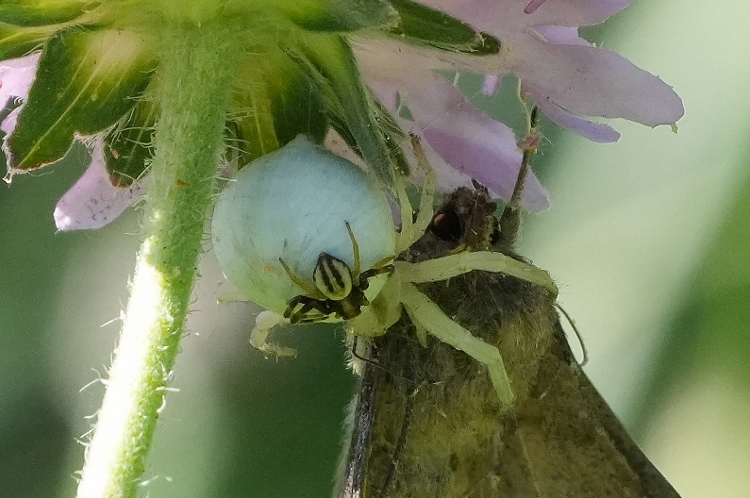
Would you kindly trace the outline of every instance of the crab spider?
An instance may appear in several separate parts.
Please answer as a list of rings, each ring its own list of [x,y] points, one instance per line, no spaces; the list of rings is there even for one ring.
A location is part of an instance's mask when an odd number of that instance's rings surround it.
[[[293,286],[293,294],[281,303],[249,297],[268,309],[258,315],[250,340],[252,345],[268,355],[281,356],[295,355],[294,350],[270,343],[267,336],[276,325],[287,323],[331,322],[344,321],[347,331],[356,336],[375,337],[382,334],[399,319],[404,309],[424,344],[426,333],[464,352],[488,368],[490,379],[500,401],[506,406],[512,405],[513,393],[499,350],[494,346],[482,340],[444,314],[440,307],[417,289],[417,284],[443,280],[475,270],[504,273],[542,286],[556,294],[557,288],[546,272],[500,253],[486,251],[462,252],[416,263],[396,259],[424,234],[432,220],[435,178],[417,142],[413,142],[414,150],[425,179],[416,219],[412,217],[412,206],[406,193],[406,178],[398,177],[395,183],[395,196],[401,212],[401,228],[397,231],[390,221],[391,238],[380,236],[375,241],[387,240],[388,249],[379,251],[379,258],[369,254],[367,263],[363,261],[363,254],[370,248],[362,245],[362,239],[368,235],[368,228],[375,230],[374,224],[361,224],[355,229],[349,219],[343,220],[346,238],[315,254],[315,263],[290,264],[287,257],[278,256],[274,262],[267,259],[264,265],[277,280],[279,286]],[[235,227],[217,230],[225,210],[221,198],[213,219],[214,245],[221,263],[221,251],[227,240],[233,240],[232,251],[254,262],[258,244],[241,245],[225,233],[236,231]],[[293,158],[302,153],[339,162],[343,160],[307,142],[297,139],[273,155],[270,160]],[[320,188],[330,188],[330,193],[317,192],[316,198],[338,197],[344,190],[358,187],[349,183],[338,183],[337,173],[317,171],[318,176],[326,175],[327,182]],[[257,178],[247,188],[258,188],[258,192],[239,199],[250,199],[267,194],[267,190],[256,186],[268,175],[284,166],[278,165],[267,174],[261,167],[251,165]],[[314,211],[306,219],[321,223],[321,227],[330,228],[332,214]],[[336,206],[336,212],[344,211],[349,218],[366,208],[359,209],[361,203],[359,195],[350,206]],[[234,282],[240,280],[235,266],[223,264],[225,273]],[[288,188],[296,188],[292,182],[298,179],[295,174],[286,173],[284,178]],[[282,252],[289,246],[285,237],[279,247]],[[367,183],[366,174],[358,182]],[[304,190],[306,180],[299,179]],[[239,196],[232,192],[232,202]],[[313,229],[311,239],[317,239]],[[293,257],[297,252],[287,251]],[[225,263],[232,258],[223,257]],[[250,254],[244,254],[246,246]]]
[[[360,272],[361,261],[359,253],[359,246],[349,223],[345,222],[351,242],[355,268],[350,269],[346,262],[325,252],[320,253],[314,271],[312,279],[314,286],[310,286],[302,279],[296,276],[281,257],[279,260],[292,281],[305,291],[305,294],[296,296],[290,300],[283,316],[293,323],[299,323],[321,321],[331,315],[344,319],[350,319],[359,315],[363,306],[370,304],[365,292],[369,287],[369,279],[380,274],[393,272],[393,264],[387,264],[393,258],[388,258],[367,271]]]
[[[251,301],[276,314],[264,313],[258,318],[258,330],[266,330],[280,321],[295,296],[299,305],[294,319],[300,321],[342,321],[375,297],[387,279],[387,274],[371,270],[391,263],[396,253],[396,234],[391,207],[385,194],[366,173],[349,161],[333,154],[301,135],[280,149],[264,156],[241,169],[235,179],[229,181],[219,196],[211,223],[213,252],[228,281],[221,288],[218,299]],[[314,276],[315,267],[344,274],[353,287],[342,281],[342,288],[329,290],[333,298],[348,297],[347,303],[316,303],[324,298],[315,282],[325,277],[323,273]],[[289,349],[262,348],[268,354],[292,355]],[[264,344],[260,331],[253,335],[252,343]],[[351,289],[361,290],[363,295],[350,296]],[[359,276],[359,267],[364,274]]]

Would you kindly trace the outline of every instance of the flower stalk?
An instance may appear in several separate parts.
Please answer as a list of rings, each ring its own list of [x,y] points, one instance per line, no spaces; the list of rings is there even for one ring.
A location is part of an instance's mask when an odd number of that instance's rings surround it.
[[[123,327],[94,434],[86,453],[86,460],[78,490],[78,498],[134,497],[144,469],[160,410],[163,406],[190,302],[207,212],[214,192],[214,186],[237,50],[232,45],[235,39],[226,24],[203,22],[200,26],[184,24],[170,27],[171,32],[164,38],[157,96],[162,107],[155,140],[156,154],[151,167],[153,180],[145,206],[143,236]]]

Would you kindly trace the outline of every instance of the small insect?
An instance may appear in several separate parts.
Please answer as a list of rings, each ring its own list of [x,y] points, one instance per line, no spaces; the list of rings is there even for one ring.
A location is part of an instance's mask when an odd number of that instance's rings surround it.
[[[268,309],[258,315],[250,340],[251,344],[268,355],[285,356],[296,354],[293,350],[268,342],[268,335],[279,324],[321,321],[344,321],[347,332],[355,336],[374,337],[381,335],[400,318],[404,310],[414,324],[421,342],[425,344],[427,333],[463,352],[487,367],[494,388],[502,405],[508,407],[513,403],[513,392],[498,348],[476,337],[449,317],[430,299],[416,288],[417,284],[444,280],[475,270],[504,273],[540,285],[556,296],[557,288],[546,272],[500,253],[484,251],[463,251],[414,264],[397,258],[424,234],[433,219],[435,177],[416,139],[412,139],[412,147],[425,178],[416,218],[406,190],[407,179],[398,175],[394,183],[395,197],[400,210],[401,228],[396,230],[389,211],[389,220],[376,225],[360,222],[370,210],[359,197],[348,196],[349,204],[341,202],[345,192],[360,188],[362,197],[378,198],[384,194],[354,166],[344,167],[341,159],[300,138],[274,154],[280,163],[295,159],[302,153],[314,158],[318,163],[306,162],[302,172],[313,176],[288,174],[281,179],[284,186],[310,202],[301,209],[295,194],[271,197],[260,183],[267,181],[261,176],[252,183],[237,184],[242,189],[222,193],[213,220],[214,249],[225,273],[232,282],[257,296],[245,296]],[[265,235],[279,241],[259,258],[258,243],[243,243],[250,233],[263,238],[263,227],[247,221],[247,214],[236,215],[236,207],[228,206],[238,199],[244,204],[251,201],[272,214],[282,210],[290,218],[282,221],[295,230],[306,230],[309,235],[303,238],[284,226],[266,226],[271,233]],[[244,269],[249,265],[268,265],[272,251],[286,251],[287,256],[274,255],[283,271],[263,275]],[[323,173],[328,161],[342,166]],[[338,245],[327,239],[327,233],[337,233]],[[350,169],[358,170],[358,177],[346,176]],[[325,179],[312,186],[311,178]],[[343,215],[347,222],[333,223]],[[266,174],[271,175],[278,171],[276,166]],[[340,237],[346,227],[346,239]],[[289,243],[295,236],[298,244]],[[234,218],[232,224],[225,216]]]

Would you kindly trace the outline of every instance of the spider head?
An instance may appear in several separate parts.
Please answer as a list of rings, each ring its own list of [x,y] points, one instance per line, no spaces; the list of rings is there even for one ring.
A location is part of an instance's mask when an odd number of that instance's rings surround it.
[[[315,267],[313,277],[313,282],[317,290],[326,298],[335,301],[340,301],[349,297],[355,284],[351,270],[345,262],[325,252],[320,253]]]

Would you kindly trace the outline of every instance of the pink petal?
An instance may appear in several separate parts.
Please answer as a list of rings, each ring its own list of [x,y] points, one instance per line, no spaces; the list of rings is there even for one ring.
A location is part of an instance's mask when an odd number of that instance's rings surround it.
[[[482,94],[488,97],[494,96],[500,86],[501,80],[501,75],[496,74],[485,76],[482,87]]]
[[[534,28],[534,31],[540,35],[543,39],[549,43],[556,44],[570,44],[591,46],[595,46],[579,36],[577,27],[545,26],[539,26]]]
[[[519,159],[515,164],[509,161],[501,161],[506,158],[507,151],[503,150],[505,144],[494,137],[485,137],[486,141],[481,141],[477,136],[473,141],[467,137],[454,134],[444,129],[429,129],[424,132],[423,137],[430,146],[445,162],[458,172],[476,180],[487,187],[494,195],[507,201],[511,197],[520,165],[520,153]],[[547,192],[533,173],[527,177],[521,197],[521,205],[525,210],[534,211],[542,211],[549,208],[550,204]],[[440,169],[436,170],[440,175]]]
[[[28,94],[29,89],[35,78],[37,65],[41,52],[36,52],[21,58],[0,61],[0,108],[4,108],[11,97],[17,97],[25,99]]]
[[[476,180],[488,187],[493,193],[506,200],[510,198],[515,184],[522,157],[512,130],[502,123],[494,120],[474,107],[463,94],[441,76],[436,75],[429,81],[425,81],[419,89],[403,96],[413,117],[416,130],[436,153],[455,170]],[[522,197],[522,204],[525,209],[539,211],[549,208],[549,201],[546,191],[533,174],[527,178]]]
[[[527,25],[538,25],[543,24],[563,26],[586,26],[598,24],[630,5],[630,0],[546,0],[528,15],[532,21]],[[518,2],[506,2],[525,4],[524,9],[532,3],[528,0],[522,0]]]
[[[351,40],[358,64],[366,81],[370,83],[387,84],[394,88],[406,87],[418,89],[422,82],[432,77],[433,73],[438,70],[455,71],[454,54],[448,52],[428,49],[402,43],[392,38],[374,37],[364,38],[355,38]],[[383,104],[389,106],[393,103],[382,100]],[[482,59],[470,55],[469,60]],[[392,100],[394,95],[387,97]]]
[[[23,104],[10,112],[0,125],[0,129],[7,135],[10,135],[16,126],[17,120],[18,115],[23,107]]]
[[[615,53],[584,45],[555,45],[544,41],[533,35],[518,35],[514,40],[513,60],[508,59],[509,69],[523,81],[534,87],[541,95],[569,113],[580,116],[598,116],[612,118],[622,118],[650,126],[675,123],[684,113],[682,102],[672,88],[657,77],[639,68]]]
[[[100,138],[93,143],[92,158],[90,165],[78,181],[63,196],[58,202],[53,215],[58,230],[65,231],[101,228],[115,219],[138,198],[144,193],[144,189],[140,183],[136,183],[126,189],[113,186],[106,170],[104,157]]]
[[[570,26],[576,27],[594,25],[602,22],[629,5],[630,0],[547,0],[528,14],[525,11],[530,4],[531,0],[420,0],[421,3],[449,14],[468,23],[476,29],[490,33],[502,39],[508,33],[530,27],[543,25]]]
[[[596,143],[605,143],[616,142],[622,136],[618,132],[608,125],[589,121],[578,117],[567,112],[536,91],[528,85],[524,84],[523,91],[529,93],[541,110],[549,119],[555,123],[578,133],[584,137]]]

